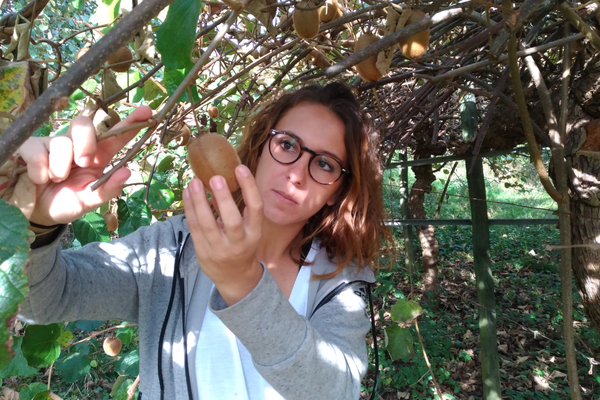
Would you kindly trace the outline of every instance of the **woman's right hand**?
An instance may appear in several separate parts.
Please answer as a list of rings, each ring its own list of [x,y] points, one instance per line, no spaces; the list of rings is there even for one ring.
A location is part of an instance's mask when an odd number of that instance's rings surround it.
[[[66,135],[51,137],[31,137],[19,148],[18,153],[27,164],[27,172],[32,182],[36,184],[36,204],[30,219],[34,223],[47,226],[69,223],[111,199],[120,195],[124,184],[132,173],[126,168],[119,169],[101,186],[94,192],[90,187],[102,176],[105,169],[111,160],[136,134],[138,130],[134,130],[117,137],[112,137],[97,143],[95,129],[90,118],[80,116],[73,119]],[[124,120],[115,126],[117,128],[150,119],[153,111],[145,105],[136,109]]]

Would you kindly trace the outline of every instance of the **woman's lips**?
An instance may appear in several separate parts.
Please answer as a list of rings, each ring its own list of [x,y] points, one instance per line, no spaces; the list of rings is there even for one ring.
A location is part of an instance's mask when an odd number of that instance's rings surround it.
[[[274,194],[275,192],[277,198],[278,198],[282,201],[288,204],[297,204],[292,198],[282,192],[275,190],[274,189]]]

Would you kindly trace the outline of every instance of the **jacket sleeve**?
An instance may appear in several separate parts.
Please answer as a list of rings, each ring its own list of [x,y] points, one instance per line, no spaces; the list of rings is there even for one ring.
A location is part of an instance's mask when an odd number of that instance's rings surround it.
[[[370,326],[363,298],[354,292],[361,283],[351,284],[331,300],[316,311],[309,320],[296,312],[280,290],[275,280],[265,267],[263,276],[254,290],[239,302],[228,308],[215,288],[208,303],[211,309],[245,346],[252,356],[256,370],[287,400],[326,399],[358,399],[360,395],[361,381],[367,369],[367,354],[365,338]]]
[[[158,268],[159,237],[173,237],[173,229],[170,223],[166,222],[139,229],[126,237],[114,240],[109,243],[94,242],[84,246],[78,250],[61,250],[59,237],[52,244],[31,251],[29,262],[29,293],[21,305],[19,318],[29,323],[44,324],[85,319],[97,320],[118,319],[137,322],[139,301],[141,294],[140,279],[142,275],[151,274],[154,266]],[[145,286],[149,279],[141,279]],[[149,251],[154,247],[156,252]]]

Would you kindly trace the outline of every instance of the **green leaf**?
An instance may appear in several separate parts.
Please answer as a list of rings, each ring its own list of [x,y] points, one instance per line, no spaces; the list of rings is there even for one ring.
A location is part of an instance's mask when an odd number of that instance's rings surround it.
[[[49,396],[50,392],[49,390],[43,390],[35,395],[32,400],[51,400]]]
[[[126,375],[137,376],[139,372],[139,353],[137,349],[125,354],[115,365],[115,369],[118,373],[122,375]]]
[[[89,341],[85,341],[77,344],[73,346],[74,351],[76,351],[83,355],[89,355],[90,349],[90,345]]]
[[[46,384],[40,382],[36,382],[24,387],[20,392],[19,400],[32,400],[38,394],[45,391],[47,392],[47,384]]]
[[[102,0],[97,2],[98,5],[95,13],[90,19],[90,21],[99,25],[103,25],[107,24],[111,22],[118,16],[120,7],[120,0]],[[111,29],[103,29],[103,33],[107,33],[106,32]]]
[[[178,86],[182,83],[185,77],[189,71],[189,69],[173,69],[165,68],[164,74],[164,78],[163,82],[169,96],[173,95]],[[198,103],[199,99],[195,85],[191,85],[190,89],[191,89],[193,101]],[[180,97],[177,101],[190,102],[187,89]]]
[[[4,345],[10,337],[6,321],[16,313],[27,292],[27,276],[24,270],[29,248],[27,240],[27,232],[28,221],[17,207],[10,205],[0,198],[0,317],[0,369],[8,365],[13,356]]]
[[[162,89],[157,86],[153,81],[149,80],[144,83],[143,90],[143,96],[144,100],[148,101],[152,101],[153,100],[159,95],[164,93]]]
[[[73,0],[73,2],[72,3],[74,8],[80,11],[82,11],[84,7],[85,1],[83,0]]]
[[[118,387],[114,392],[114,399],[117,400],[127,400],[128,394],[127,392],[133,383],[133,379],[128,378],[128,379],[123,380]],[[134,399],[138,399],[138,394],[136,389],[136,394],[134,395]]]
[[[134,327],[128,327],[124,328],[119,328],[116,332],[115,336],[121,340],[123,346],[124,346],[128,345],[131,341],[133,337],[134,331]]]
[[[167,69],[174,69],[191,68],[193,64],[190,57],[191,52],[194,46],[199,15],[202,4],[201,0],[175,0],[170,6],[164,23],[157,29],[156,36],[156,48],[161,55],[161,59]]]
[[[147,204],[144,202],[143,195],[141,197],[131,195],[126,202],[121,199],[118,200],[118,209],[117,213],[119,221],[119,225],[118,232],[121,237],[133,232],[143,226],[150,225],[151,219],[151,211]],[[143,194],[143,189],[141,191]]]
[[[87,92],[93,93],[96,89],[98,84],[96,80],[94,79],[90,79],[80,86],[82,86]],[[86,97],[88,95],[80,89],[76,89],[71,96],[70,99],[76,101],[80,100]]]
[[[91,332],[103,325],[107,321],[84,320],[79,320],[77,321],[73,321],[68,324],[66,329],[72,332],[75,328],[85,332]]]
[[[153,208],[158,209],[165,209],[169,207],[174,201],[174,194],[172,190],[163,182],[153,181],[150,186],[150,189],[148,197],[148,201]]]
[[[157,166],[156,171],[156,173],[161,173],[174,168],[174,163],[175,157],[171,155],[167,155],[161,160]]]
[[[48,325],[27,325],[21,348],[24,356],[30,366],[39,368],[48,366],[58,358],[60,354],[60,345],[58,341],[62,331],[61,327],[55,323]]]
[[[34,376],[38,371],[38,369],[31,367],[27,364],[27,360],[23,357],[21,349],[21,345],[23,337],[13,337],[14,342],[12,348],[16,354],[7,366],[0,370],[0,379],[3,379],[11,377],[16,376],[23,378]]]
[[[417,303],[413,301],[403,300],[405,299],[399,299],[396,304],[392,305],[390,312],[392,321],[397,322],[403,323],[407,323],[412,320],[416,318],[422,314],[422,310],[421,306]]]
[[[73,335],[70,331],[66,330],[63,330],[60,335],[57,341],[61,346],[66,347],[71,339],[73,339],[74,336]]]
[[[55,365],[57,369],[61,372],[62,378],[68,383],[72,383],[77,381],[83,378],[90,370],[91,366],[89,357],[80,353],[74,353],[65,358],[62,362]]]
[[[80,241],[81,245],[84,245],[88,243],[100,241],[103,242],[110,242],[110,235],[106,227],[106,224],[103,217],[99,213],[91,212],[84,215],[84,216],[73,222],[73,229],[75,238]]]
[[[400,327],[396,325],[385,327],[384,334],[385,332],[385,346],[389,353],[392,360],[394,361],[414,354],[413,338],[411,333],[408,329]]]

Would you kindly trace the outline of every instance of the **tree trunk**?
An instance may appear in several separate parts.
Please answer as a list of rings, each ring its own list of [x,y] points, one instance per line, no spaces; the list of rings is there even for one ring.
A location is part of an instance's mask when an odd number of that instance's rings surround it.
[[[439,245],[435,235],[435,227],[430,225],[428,226],[416,226],[422,249],[423,262],[424,286],[427,291],[436,292],[438,285],[437,279],[438,275],[439,251]],[[411,219],[426,219],[424,204],[424,195],[431,192],[431,184],[435,179],[431,165],[412,167],[416,180],[411,189],[408,200],[408,207]]]
[[[579,128],[572,129],[569,134],[566,150],[566,157],[569,177],[571,217],[572,239],[572,245],[591,244],[600,244],[600,120],[594,120]],[[573,271],[577,285],[579,289],[586,312],[596,330],[600,333],[600,249],[592,247],[574,247],[572,254]]]

